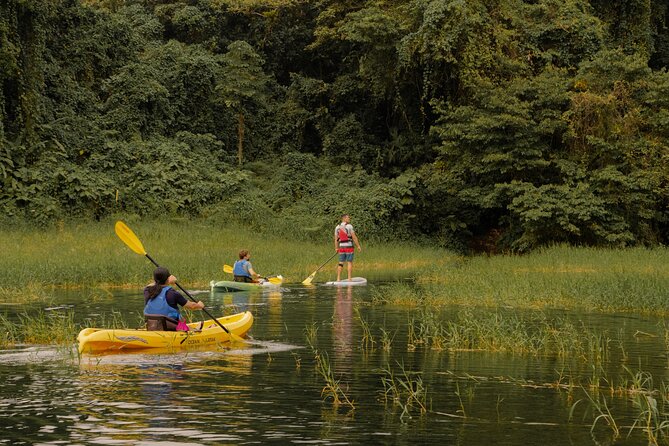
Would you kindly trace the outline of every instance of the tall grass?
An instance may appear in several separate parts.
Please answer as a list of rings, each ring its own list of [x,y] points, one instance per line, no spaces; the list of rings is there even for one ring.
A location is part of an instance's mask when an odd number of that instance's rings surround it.
[[[127,324],[120,313],[114,311],[111,316],[101,315],[95,319],[89,319],[83,324],[75,323],[75,316],[73,311],[59,312],[47,312],[43,311],[31,312],[24,311],[18,314],[16,320],[11,320],[0,313],[0,347],[13,346],[19,344],[64,345],[70,345],[74,343],[78,332],[85,326],[96,326],[110,328],[127,328]]]
[[[400,415],[400,419],[403,423],[406,418],[411,418],[411,413],[417,410],[420,415],[424,415],[427,411],[427,389],[423,382],[421,373],[412,372],[405,369],[404,364],[398,363],[399,369],[398,374],[388,365],[380,371],[383,373],[381,380],[384,389],[383,393],[383,397],[386,404],[390,402],[395,406],[399,406],[402,410]]]
[[[607,359],[610,353],[612,340],[606,332],[599,332],[582,325],[578,326],[566,319],[558,318],[550,318],[542,312],[522,316],[511,312],[493,312],[475,313],[469,309],[460,310],[453,319],[446,320],[435,311],[423,308],[409,323],[407,330],[407,350],[411,351],[418,345],[435,350],[468,351],[472,350],[537,355],[553,355],[559,357],[580,358],[591,364],[600,364]]]
[[[150,281],[153,266],[146,258],[131,251],[114,233],[114,219],[100,222],[64,223],[50,229],[20,228],[4,228],[0,233],[0,283],[7,294],[19,288],[49,286],[77,287],[82,285],[109,286],[140,286]],[[238,251],[245,248],[251,251],[254,269],[264,275],[281,274],[290,282],[299,283],[312,272],[332,254],[332,242],[330,233],[324,234],[322,243],[304,242],[274,233],[260,234],[223,222],[219,224],[210,220],[190,220],[174,219],[163,221],[125,221],[138,237],[146,250],[158,263],[169,268],[184,286],[207,287],[211,279],[223,280],[227,277],[222,268],[238,259]],[[365,243],[365,252],[356,254],[354,274],[376,277],[403,272],[412,274],[430,265],[445,265],[456,257],[445,250],[427,247],[418,249],[413,245]],[[333,280],[335,268],[335,261],[318,272],[317,280]]]
[[[431,247],[397,243],[376,244],[363,241],[366,250],[355,255],[354,274],[380,281],[401,277],[415,279],[417,287],[401,282],[393,283],[373,291],[373,303],[378,304],[413,306],[453,304],[477,306],[527,308],[582,308],[587,310],[640,312],[669,314],[669,248],[602,249],[556,246],[525,255],[459,257],[448,251]],[[133,252],[118,239],[113,231],[114,219],[99,222],[80,222],[64,223],[49,229],[5,227],[0,232],[0,297],[7,301],[9,297],[20,294],[31,300],[44,299],[39,290],[45,287],[116,286],[138,287],[150,282],[153,265],[144,257]],[[299,283],[332,254],[332,236],[326,232],[318,243],[297,240],[274,232],[260,234],[230,224],[226,221],[177,219],[154,221],[125,219],[129,226],[137,235],[150,255],[173,272],[185,287],[206,288],[210,280],[230,278],[221,268],[236,261],[239,249],[250,249],[255,270],[265,275],[282,274],[289,283]],[[333,262],[318,272],[316,281],[332,280],[337,263]]]
[[[651,445],[666,444],[669,437],[669,387],[663,382],[658,389],[653,383],[653,378],[650,373],[642,371],[634,372],[625,366],[625,369],[629,376],[620,387],[614,388],[610,395],[626,396],[631,403],[635,417],[634,421],[629,428],[628,438],[635,429],[640,429],[645,435],[647,444]],[[594,413],[591,430],[595,429],[599,423],[603,422],[613,431],[614,440],[620,436],[621,424],[617,418],[624,419],[623,415],[614,414],[603,396],[600,388],[594,387],[582,388],[585,397],[575,402],[572,406],[570,412],[571,419],[579,403],[584,401],[589,403],[589,407]]]
[[[531,309],[560,308],[581,308],[587,310],[669,314],[669,248],[598,249],[557,246],[522,256],[508,255],[491,257],[483,256],[461,259],[454,263],[429,266],[416,276],[419,289],[408,290],[405,284],[392,284],[376,292],[374,298],[376,302],[401,305],[413,305],[425,303],[430,305],[457,304],[472,306],[507,307]]]
[[[23,313],[18,314],[18,322],[12,322],[6,317],[0,314],[0,346],[10,346],[24,343],[28,344],[61,345],[68,345],[74,343],[77,334],[80,329],[74,322],[74,314],[71,312],[59,313],[60,312],[46,313],[41,311],[35,314]]]

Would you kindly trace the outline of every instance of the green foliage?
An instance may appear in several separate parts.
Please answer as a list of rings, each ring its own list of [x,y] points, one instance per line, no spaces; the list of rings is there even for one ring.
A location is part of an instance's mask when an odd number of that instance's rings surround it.
[[[227,52],[223,57],[223,72],[217,90],[226,106],[242,110],[248,103],[262,101],[265,97],[265,90],[268,80],[262,69],[263,60],[249,44],[243,41],[236,41],[227,46]]]
[[[122,210],[137,215],[206,215],[320,241],[341,212],[351,212],[362,235],[373,238],[421,238],[460,249],[528,249],[555,242],[615,245],[667,243],[669,194],[669,98],[667,6],[661,1],[626,0],[616,6],[600,0],[484,0],[244,1],[240,0],[143,2],[107,0],[10,0],[0,5],[0,199],[5,215],[47,225],[69,215],[98,219]]]
[[[365,142],[367,136],[361,123],[357,121],[354,115],[348,115],[337,122],[332,130],[325,137],[323,143],[323,152],[336,163],[344,165],[358,165],[363,166],[372,164],[374,160],[374,156],[377,149],[370,144]]]

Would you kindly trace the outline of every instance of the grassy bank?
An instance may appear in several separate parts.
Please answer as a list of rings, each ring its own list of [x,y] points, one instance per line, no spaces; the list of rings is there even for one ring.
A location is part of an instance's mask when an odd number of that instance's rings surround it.
[[[417,303],[436,305],[447,303],[472,306],[527,308],[541,309],[552,308],[577,308],[600,311],[645,312],[667,315],[669,308],[669,249],[663,248],[648,249],[638,248],[617,250],[556,246],[523,256],[472,257],[458,261],[455,267],[432,266],[417,277],[418,287],[408,287],[402,283],[389,286],[376,293],[376,301],[413,305]]]
[[[418,287],[399,282],[376,289],[374,295],[375,302],[404,305],[424,305],[459,304],[470,306],[529,308],[581,308],[600,311],[636,311],[666,314],[669,304],[669,248],[613,250],[559,246],[545,249],[523,256],[483,256],[463,258],[444,250],[423,246],[371,243],[361,234],[364,252],[357,253],[354,274],[368,277],[372,281],[415,278]],[[23,296],[39,302],[44,287],[78,287],[82,286],[139,287],[150,281],[153,267],[147,259],[131,251],[113,232],[114,219],[102,222],[70,223],[45,230],[14,228],[0,232],[0,284],[0,294],[7,297],[20,290]],[[332,254],[332,242],[327,232],[318,243],[299,241],[273,233],[258,234],[248,230],[231,227],[224,222],[175,220],[158,222],[130,220],[127,224],[137,235],[150,255],[173,272],[184,286],[206,288],[211,279],[222,280],[231,277],[223,272],[223,265],[233,263],[240,248],[250,249],[255,269],[263,275],[282,274],[289,283],[299,283]],[[333,279],[336,261],[332,260],[316,275],[316,282]]]
[[[153,267],[146,258],[131,251],[114,233],[114,219],[102,222],[71,223],[44,230],[15,228],[1,230],[0,235],[0,252],[5,253],[0,258],[0,288],[5,290],[34,289],[44,286],[76,287],[88,285],[99,286],[141,286],[150,281]],[[202,221],[173,220],[164,222],[138,221],[126,222],[139,238],[147,252],[158,262],[172,271],[185,287],[207,287],[211,279],[222,280],[232,277],[223,272],[223,264],[233,264],[240,249],[250,249],[255,270],[261,274],[282,274],[289,283],[299,283],[333,254],[333,247],[330,233],[324,234],[322,243],[302,242],[276,234],[259,234],[243,229]],[[401,274],[411,275],[431,265],[441,268],[455,261],[456,256],[444,250],[394,244],[372,244],[361,235],[364,252],[356,254],[355,274],[370,277],[397,276]],[[334,279],[334,259],[317,274],[316,282]]]

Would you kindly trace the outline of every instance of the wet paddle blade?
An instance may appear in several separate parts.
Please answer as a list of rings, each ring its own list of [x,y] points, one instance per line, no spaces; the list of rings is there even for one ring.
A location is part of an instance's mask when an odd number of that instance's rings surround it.
[[[115,225],[115,232],[120,239],[132,250],[136,253],[142,255],[146,255],[146,252],[141,242],[138,238],[134,233],[126,224],[119,220]]]
[[[229,265],[225,264],[223,268],[224,272],[227,273],[232,274],[233,272],[233,267],[232,267]]]
[[[335,253],[330,257],[321,265],[308,277],[302,282],[305,285],[310,285],[314,278],[317,272],[322,268],[333,258],[337,255],[337,251],[335,251]]]
[[[302,280],[302,284],[307,285],[311,285],[312,282],[315,276],[316,272],[314,272],[309,276],[303,281]]]

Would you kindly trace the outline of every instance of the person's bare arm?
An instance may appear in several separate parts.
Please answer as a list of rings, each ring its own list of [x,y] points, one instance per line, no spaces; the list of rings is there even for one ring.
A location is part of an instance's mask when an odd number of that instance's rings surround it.
[[[362,248],[357,237],[357,236],[354,231],[352,234],[352,236],[353,240],[357,247],[359,251],[362,251]]]
[[[189,309],[204,309],[205,306],[203,302],[201,301],[196,302],[190,301],[189,301],[182,307]]]

